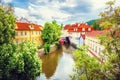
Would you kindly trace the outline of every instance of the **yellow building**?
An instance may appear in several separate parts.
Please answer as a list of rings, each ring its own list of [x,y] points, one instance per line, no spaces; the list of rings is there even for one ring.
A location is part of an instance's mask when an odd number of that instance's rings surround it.
[[[42,27],[42,26],[35,24],[24,22],[16,22],[16,26],[15,31],[16,29],[16,35],[14,41],[17,45],[18,44],[25,41],[30,41],[36,44],[37,45],[42,45],[41,33]]]

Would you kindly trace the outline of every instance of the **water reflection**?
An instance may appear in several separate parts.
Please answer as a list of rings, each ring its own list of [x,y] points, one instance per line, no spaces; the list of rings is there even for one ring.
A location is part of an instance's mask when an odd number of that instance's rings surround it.
[[[74,62],[72,58],[72,56],[73,55],[69,54],[63,52],[63,54],[58,63],[59,63],[56,70],[55,74],[49,79],[52,80],[70,80],[69,75],[70,74],[73,72],[72,70]]]
[[[74,63],[74,61],[71,53],[67,53],[65,50],[61,49],[58,50],[50,54],[46,55],[42,57],[41,58],[43,63],[42,64],[42,75],[41,73],[40,77],[37,78],[37,80],[70,80],[69,74],[72,74],[73,71],[72,70]],[[68,51],[70,51],[69,49]]]

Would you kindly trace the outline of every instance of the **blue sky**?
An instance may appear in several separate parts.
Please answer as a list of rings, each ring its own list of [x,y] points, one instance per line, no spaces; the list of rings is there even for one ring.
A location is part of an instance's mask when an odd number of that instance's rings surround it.
[[[76,23],[85,22],[90,20],[99,18],[99,12],[105,11],[104,10],[105,6],[105,2],[110,0],[1,0],[5,3],[12,3],[12,6],[13,4],[15,10],[15,14],[19,20],[22,16],[23,17],[29,20],[29,21],[43,25],[45,22],[54,20],[54,19],[59,23],[67,24]],[[120,0],[116,0],[116,5],[120,5]]]

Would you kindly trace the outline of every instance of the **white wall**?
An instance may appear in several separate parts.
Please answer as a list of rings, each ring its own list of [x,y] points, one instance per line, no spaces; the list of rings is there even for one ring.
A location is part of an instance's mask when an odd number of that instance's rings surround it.
[[[89,46],[89,50],[91,51],[97,56],[101,58],[104,56],[102,52],[102,51],[104,48],[104,46],[100,44],[100,40],[94,37],[90,37],[86,36],[85,43],[85,45]]]

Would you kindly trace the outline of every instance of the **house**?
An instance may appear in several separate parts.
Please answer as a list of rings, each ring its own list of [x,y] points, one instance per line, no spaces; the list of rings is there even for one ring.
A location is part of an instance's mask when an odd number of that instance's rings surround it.
[[[69,24],[65,25],[64,30],[67,31],[68,35],[66,36],[68,36],[72,39],[70,40],[75,42],[74,43],[78,45],[79,43],[79,45],[83,45],[84,44],[85,36],[86,32],[90,32],[94,29],[93,28],[85,23],[78,23],[80,24],[76,23],[74,24]]]
[[[102,59],[104,59],[104,54],[103,56],[102,49],[103,51],[105,47],[104,46],[100,44],[100,39],[99,41],[98,36],[101,36],[105,34],[105,31],[90,31],[92,32],[87,32],[86,34],[85,41],[85,45],[86,45],[90,47],[88,49],[91,54],[96,57]]]
[[[16,28],[15,26],[16,35],[14,41],[13,39],[14,43],[18,44],[24,41],[30,41],[36,44],[37,45],[41,45],[42,43],[41,34],[42,26],[40,25],[35,24],[26,22],[16,22]]]

